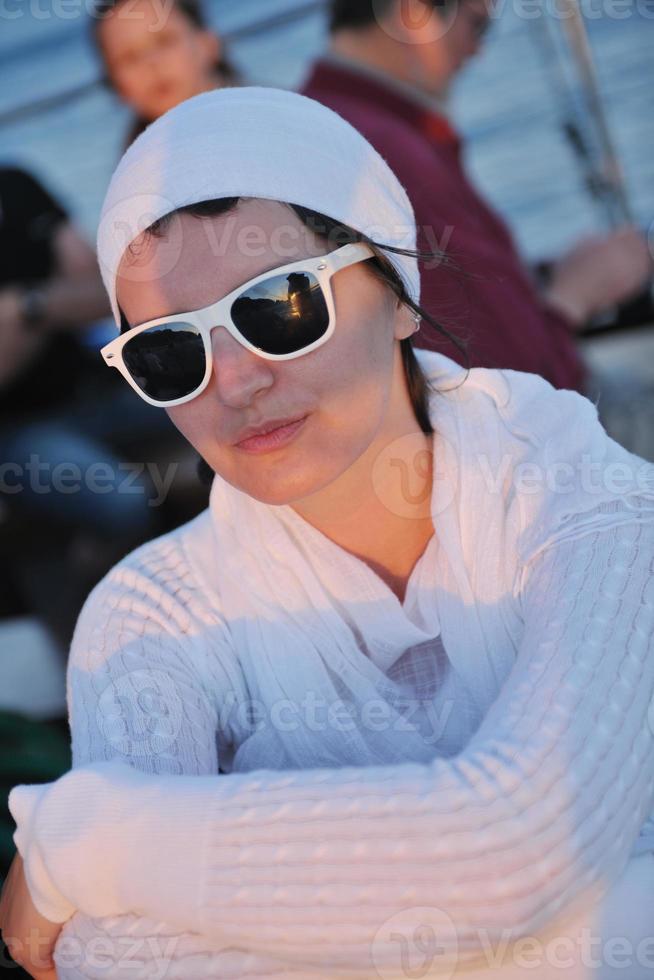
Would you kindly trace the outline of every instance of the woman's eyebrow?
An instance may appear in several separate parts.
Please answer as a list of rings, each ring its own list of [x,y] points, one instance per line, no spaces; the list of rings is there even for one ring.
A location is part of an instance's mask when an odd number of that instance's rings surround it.
[[[118,308],[120,315],[120,334],[127,332],[132,329],[159,318],[160,317],[149,317],[135,324],[130,324],[119,303]],[[191,311],[187,308],[164,314],[160,316],[182,316]]]
[[[186,307],[161,316],[182,316],[190,312],[194,312],[200,309],[205,309],[209,306],[212,306],[251,283],[255,280],[267,275],[268,273],[275,274],[279,269],[283,269],[288,266],[300,264],[304,261],[308,261],[319,256],[308,255],[297,259],[291,259],[280,264],[273,265],[243,280],[227,292],[218,300],[214,300],[202,307]],[[158,319],[158,317],[151,317],[144,320],[137,324],[130,324],[120,304],[118,303],[118,310],[120,314],[120,334],[124,333],[153,319]]]

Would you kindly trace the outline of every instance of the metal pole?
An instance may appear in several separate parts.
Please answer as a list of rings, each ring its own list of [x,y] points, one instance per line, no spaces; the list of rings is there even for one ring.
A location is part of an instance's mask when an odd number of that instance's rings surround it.
[[[575,98],[569,76],[568,65],[564,63],[561,40],[559,36],[554,34],[553,21],[549,18],[544,3],[541,7],[542,16],[530,22],[533,28],[532,36],[546,71],[551,76],[556,100],[559,105],[559,114],[561,129],[580,167],[585,185],[591,197],[603,203],[606,193],[605,181],[601,177],[601,163],[595,159],[596,151],[586,133],[586,123]]]
[[[587,29],[578,0],[561,0],[565,12],[563,24],[574,59],[583,84],[586,98],[596,127],[601,149],[603,177],[608,193],[606,197],[610,210],[609,218],[613,226],[626,223],[634,224],[633,217],[622,172],[607,118],[601,93]]]

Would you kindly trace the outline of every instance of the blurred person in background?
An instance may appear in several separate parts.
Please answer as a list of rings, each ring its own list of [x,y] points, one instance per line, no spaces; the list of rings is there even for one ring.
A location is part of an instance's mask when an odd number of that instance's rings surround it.
[[[101,359],[85,337],[93,323],[109,311],[94,253],[63,207],[35,177],[18,167],[0,167],[0,242],[3,259],[0,269],[0,455],[4,466],[0,486],[0,546],[2,553],[3,603],[0,614],[33,613],[45,622],[62,652],[67,650],[76,618],[86,594],[116,559],[158,529],[155,511],[148,503],[152,490],[144,479],[136,478],[130,492],[121,492],[127,474],[114,450],[144,428],[161,429],[160,414],[140,407],[139,399],[125,399],[122,388],[106,378]],[[105,467],[105,489],[95,493],[85,477],[97,466]]]
[[[330,9],[330,43],[328,51],[313,65],[302,87],[303,93],[329,106],[358,128],[387,160],[409,194],[416,213],[422,251],[431,251],[438,245],[458,264],[462,274],[457,276],[445,263],[423,267],[423,288],[430,308],[440,311],[441,323],[468,337],[471,365],[539,373],[556,387],[576,390],[599,402],[600,415],[607,430],[633,451],[654,459],[654,393],[622,379],[612,385],[590,374],[577,345],[577,334],[595,315],[641,292],[653,271],[645,239],[631,226],[607,236],[586,238],[552,265],[547,285],[541,288],[516,249],[509,227],[469,181],[462,157],[462,140],[448,116],[447,98],[457,74],[480,49],[493,17],[485,0],[334,0]],[[430,348],[439,340],[421,332],[416,343]],[[634,414],[650,418],[633,431]],[[460,352],[448,349],[447,354],[460,360]]]
[[[103,64],[105,84],[135,113],[125,144],[129,145],[149,123],[183,100],[207,90],[239,83],[237,73],[230,61],[221,38],[208,26],[202,9],[197,0],[177,0],[164,4],[157,0],[97,0],[91,15],[91,33],[93,42]]]
[[[3,252],[12,258],[2,266],[7,288],[1,296],[0,433],[4,461],[28,473],[32,456],[53,471],[60,465],[75,465],[84,473],[101,462],[127,483],[126,472],[119,473],[126,455],[164,448],[161,469],[179,469],[180,440],[173,426],[105,375],[94,341],[81,338],[87,327],[108,312],[93,251],[74,228],[64,208],[29,173],[6,167],[2,172],[0,192],[4,201]],[[44,477],[24,479],[19,493],[9,479],[1,490],[8,519],[3,526],[3,542],[9,554],[21,554],[6,565],[14,585],[5,592],[4,614],[25,608],[43,617],[62,651],[68,648],[76,616],[87,593],[112,563],[162,527],[163,516],[147,503],[156,495],[146,469],[123,493],[116,478],[111,493],[48,492],[35,488]],[[207,27],[201,8],[194,0],[176,0],[173,5],[150,0],[97,0],[91,20],[92,36],[103,63],[105,81],[135,113],[126,143],[132,142],[145,126],[179,102],[195,94],[237,80],[219,37]],[[175,506],[195,510],[204,505],[205,489],[193,491],[177,480]],[[26,547],[22,516],[48,521],[47,541],[34,529],[34,548]],[[70,574],[61,576],[62,552],[55,542],[61,532]],[[103,401],[97,398],[97,383],[105,394]]]
[[[64,207],[35,176],[20,167],[0,166],[0,596],[0,880],[5,875],[14,851],[13,822],[5,804],[8,793],[17,778],[55,778],[70,766],[70,740],[64,703],[58,710],[58,690],[64,686],[64,663],[79,610],[92,587],[117,560],[160,529],[159,510],[148,505],[152,488],[139,476],[124,493],[123,447],[145,432],[157,434],[168,420],[137,398],[125,398],[124,387],[108,377],[92,339],[94,323],[110,311],[94,252]],[[105,479],[103,492],[94,493],[86,478],[98,465],[111,479]],[[28,975],[12,964],[2,943],[0,954],[16,979]]]

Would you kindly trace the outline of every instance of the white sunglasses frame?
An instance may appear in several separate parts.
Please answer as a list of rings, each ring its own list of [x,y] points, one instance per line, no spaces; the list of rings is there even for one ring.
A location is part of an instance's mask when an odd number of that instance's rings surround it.
[[[191,401],[205,390],[213,370],[213,356],[211,340],[211,331],[223,325],[235,340],[251,352],[267,360],[282,361],[297,358],[312,351],[328,341],[334,332],[336,316],[331,280],[334,274],[344,268],[374,256],[374,250],[366,243],[359,242],[345,245],[321,256],[307,258],[269,270],[245,282],[218,301],[206,307],[192,311],[169,315],[147,321],[130,329],[101,348],[100,352],[107,366],[118,369],[125,379],[143,400],[156,407],[173,407]],[[254,346],[241,334],[231,318],[231,306],[242,292],[272,277],[295,271],[300,270],[313,273],[319,281],[327,305],[329,320],[326,331],[320,338],[299,351],[286,354],[269,354]],[[123,349],[128,342],[140,333],[150,328],[181,320],[195,326],[203,340],[206,361],[205,374],[199,386],[187,395],[163,402],[152,398],[144,392],[132,378],[123,359]]]

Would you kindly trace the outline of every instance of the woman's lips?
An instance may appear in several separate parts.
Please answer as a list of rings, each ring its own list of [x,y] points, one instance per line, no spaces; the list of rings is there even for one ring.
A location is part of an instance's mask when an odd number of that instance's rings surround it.
[[[253,436],[236,444],[236,448],[241,449],[250,453],[262,453],[277,449],[288,444],[300,430],[303,426],[308,416],[306,416],[296,421],[276,429],[266,434]]]

